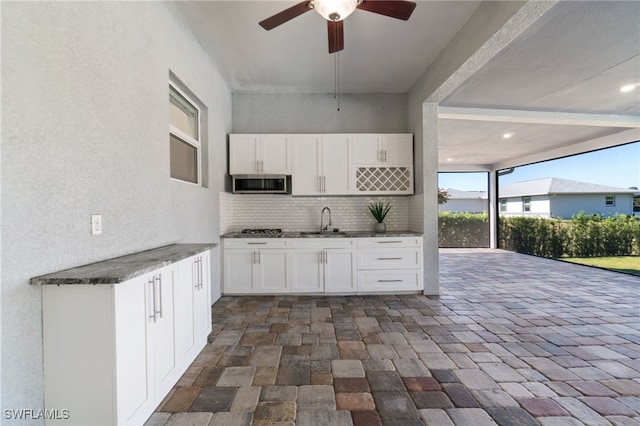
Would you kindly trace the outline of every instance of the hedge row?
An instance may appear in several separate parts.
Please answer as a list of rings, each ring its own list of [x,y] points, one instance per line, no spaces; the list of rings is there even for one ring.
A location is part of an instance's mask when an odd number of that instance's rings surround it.
[[[589,257],[635,255],[640,255],[640,217],[621,215],[604,218],[598,215],[587,215],[582,213],[573,216],[571,220],[549,219],[526,217],[501,217],[499,223],[499,244],[503,249],[545,257],[560,257],[564,255],[571,257]]]
[[[605,218],[598,215],[587,215],[581,212],[568,220],[513,216],[514,217],[499,217],[499,248],[538,256],[556,258],[564,256],[575,257],[589,257],[635,255],[640,255],[640,217],[621,215]],[[439,214],[439,247],[489,247],[489,226],[487,214],[455,213],[445,212]]]
[[[481,214],[461,213],[444,212],[439,214],[438,220],[439,232],[439,247],[444,247],[448,248],[457,247],[489,247],[489,227],[488,216],[485,212]]]

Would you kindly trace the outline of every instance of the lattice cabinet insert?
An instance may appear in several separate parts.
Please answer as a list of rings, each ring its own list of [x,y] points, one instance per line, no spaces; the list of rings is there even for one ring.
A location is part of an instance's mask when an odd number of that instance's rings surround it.
[[[413,178],[411,168],[407,166],[397,167],[367,167],[361,166],[356,168],[356,188],[359,193],[392,193],[396,194],[401,193],[413,193]]]

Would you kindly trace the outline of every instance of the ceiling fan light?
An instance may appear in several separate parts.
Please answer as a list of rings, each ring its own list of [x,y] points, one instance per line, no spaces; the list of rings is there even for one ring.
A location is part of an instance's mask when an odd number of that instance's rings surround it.
[[[358,4],[358,0],[313,0],[313,8],[322,16],[329,21],[339,21],[343,20],[351,14],[356,8]]]

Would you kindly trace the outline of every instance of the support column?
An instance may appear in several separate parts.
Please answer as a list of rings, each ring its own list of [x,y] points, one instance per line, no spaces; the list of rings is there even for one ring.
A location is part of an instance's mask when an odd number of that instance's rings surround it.
[[[498,247],[498,218],[499,214],[498,203],[498,188],[497,171],[491,171],[488,174],[489,183],[488,188],[489,199],[488,197],[489,221],[490,248],[494,249]]]
[[[423,261],[424,273],[424,295],[439,295],[439,260],[438,237],[438,204],[437,200],[438,180],[438,105],[434,103],[423,103],[422,108],[422,133],[423,153],[422,151],[423,203],[424,257]]]

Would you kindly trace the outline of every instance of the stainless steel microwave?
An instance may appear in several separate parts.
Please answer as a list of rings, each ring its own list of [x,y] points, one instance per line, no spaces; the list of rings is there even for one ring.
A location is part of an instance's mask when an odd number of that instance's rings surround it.
[[[288,194],[288,187],[287,183],[288,177],[285,175],[234,175],[232,178],[233,193],[259,193],[282,194]]]

